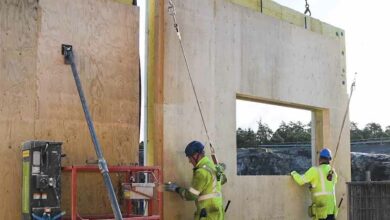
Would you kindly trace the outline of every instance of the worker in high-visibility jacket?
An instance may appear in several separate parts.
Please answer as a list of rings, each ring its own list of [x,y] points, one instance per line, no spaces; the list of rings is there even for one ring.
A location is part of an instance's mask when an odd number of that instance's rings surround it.
[[[316,220],[332,220],[336,219],[338,208],[336,204],[335,186],[337,182],[337,176],[336,172],[332,169],[329,163],[332,158],[331,151],[325,148],[320,151],[319,160],[319,166],[313,166],[302,175],[300,175],[295,171],[291,172],[291,175],[297,184],[301,186],[305,184],[309,184],[310,192],[311,190],[312,204],[308,209],[309,216]]]
[[[185,153],[188,158],[190,163],[194,166],[191,187],[187,188],[180,187],[175,183],[165,183],[165,191],[177,192],[180,195],[182,199],[189,201],[195,201],[197,209],[195,213],[194,220],[223,220],[224,216],[223,201],[221,189],[222,184],[226,183],[226,177],[221,169],[217,168],[209,158],[205,156],[204,145],[198,141],[193,141],[188,144],[185,150]]]

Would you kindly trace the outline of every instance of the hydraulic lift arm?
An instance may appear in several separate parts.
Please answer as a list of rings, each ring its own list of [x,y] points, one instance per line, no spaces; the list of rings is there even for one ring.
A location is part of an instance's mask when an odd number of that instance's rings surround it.
[[[111,205],[116,220],[122,220],[122,215],[120,209],[112,183],[110,178],[108,169],[107,164],[103,156],[103,153],[95,131],[93,122],[89,111],[88,106],[82,87],[81,83],[74,60],[74,56],[72,46],[68,45],[62,44],[62,56],[64,54],[65,64],[70,64],[71,68],[75,81],[83,109],[90,133],[94,146],[96,154],[98,158],[98,163],[99,169],[102,173],[104,182],[108,192]]]

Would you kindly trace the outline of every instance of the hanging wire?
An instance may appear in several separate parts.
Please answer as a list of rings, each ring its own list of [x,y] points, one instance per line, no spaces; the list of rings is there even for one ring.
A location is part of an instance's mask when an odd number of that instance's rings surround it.
[[[355,73],[354,79],[351,85],[350,91],[350,95],[348,101],[345,113],[344,114],[343,120],[342,122],[341,129],[339,134],[338,141],[336,147],[336,149],[333,160],[333,162],[337,155],[337,154],[340,144],[340,142],[344,126],[346,119],[346,117],[349,111],[350,102],[356,85],[356,77],[357,73]]]
[[[213,147],[212,146],[208,132],[204,118],[199,101],[195,88],[191,74],[189,66],[182,42],[182,40],[178,24],[177,25],[175,5],[172,0],[169,0],[168,5],[168,13],[172,16],[174,24],[174,27],[176,31],[179,40],[180,46],[184,59],[186,66],[187,71],[192,87],[193,93],[195,97],[197,105],[201,118],[202,122],[210,147],[211,153],[215,153],[215,151]]]
[[[354,79],[351,85],[350,92],[350,94],[347,105],[344,115],[341,127],[339,134],[338,141],[336,147],[336,148],[333,159],[332,160],[330,165],[332,168],[335,162],[340,144],[340,142],[346,119],[346,117],[349,111],[350,102],[353,94],[353,92],[356,86],[356,79],[357,73],[355,73]],[[333,167],[329,172],[327,176],[327,178],[330,182],[333,178],[334,170],[333,171]]]
[[[310,7],[307,1],[308,0],[305,0],[306,5],[305,3],[305,9],[304,13],[305,15],[309,14],[309,16],[311,16],[311,12],[309,7]]]
[[[304,15],[305,13],[304,21],[305,29],[309,28],[308,27],[307,20],[308,19],[306,15],[309,14],[309,17],[311,17],[311,13],[308,2],[306,1],[308,0],[305,0],[306,4],[305,3],[305,8]]]

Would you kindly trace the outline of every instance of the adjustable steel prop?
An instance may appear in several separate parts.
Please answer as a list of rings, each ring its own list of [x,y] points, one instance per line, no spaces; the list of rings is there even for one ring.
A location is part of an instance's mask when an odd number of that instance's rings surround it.
[[[74,59],[73,49],[71,45],[62,44],[62,54],[64,57],[65,64],[71,65],[71,69],[73,74],[80,99],[91,136],[94,146],[95,151],[98,158],[98,163],[99,169],[102,174],[104,182],[108,192],[109,198],[114,215],[116,220],[122,220],[122,216],[118,202],[116,196],[109,174],[107,163],[104,158],[102,150],[95,131],[93,122],[89,111],[88,106],[82,87],[81,82],[79,77]]]

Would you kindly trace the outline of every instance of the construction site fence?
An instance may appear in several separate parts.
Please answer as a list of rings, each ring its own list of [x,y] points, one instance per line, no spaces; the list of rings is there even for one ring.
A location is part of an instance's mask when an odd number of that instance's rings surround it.
[[[365,182],[351,182],[347,183],[348,189],[348,220],[379,220],[390,219],[390,181],[367,181]]]

